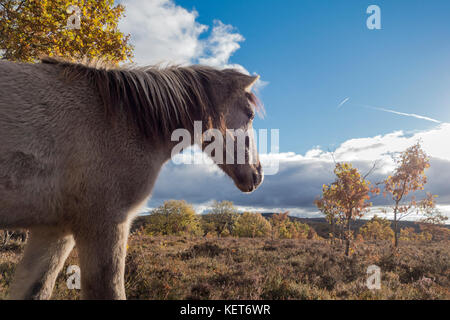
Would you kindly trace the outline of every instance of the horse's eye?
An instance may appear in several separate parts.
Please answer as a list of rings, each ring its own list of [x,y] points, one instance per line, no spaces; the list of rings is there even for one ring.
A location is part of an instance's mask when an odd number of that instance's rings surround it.
[[[255,116],[255,113],[253,111],[249,111],[248,110],[247,115],[249,119],[249,120],[253,120]]]

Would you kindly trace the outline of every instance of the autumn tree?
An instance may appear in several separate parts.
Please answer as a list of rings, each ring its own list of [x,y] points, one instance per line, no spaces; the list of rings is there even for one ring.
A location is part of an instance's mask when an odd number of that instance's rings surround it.
[[[290,239],[315,239],[318,237],[316,233],[308,224],[299,222],[300,221],[291,221],[288,227],[288,233],[287,238]]]
[[[337,163],[334,170],[337,179],[329,185],[323,185],[322,192],[322,196],[314,202],[319,210],[326,215],[332,212],[338,215],[345,227],[345,254],[349,256],[350,244],[352,236],[351,225],[351,221],[361,217],[366,213],[371,205],[369,201],[371,192],[377,192],[376,188],[371,188],[371,184],[360,174],[358,170],[348,163]]]
[[[322,197],[319,202],[315,202],[319,209],[325,216],[325,218],[331,227],[331,232],[329,235],[333,243],[337,238],[342,239],[343,229],[342,216],[339,207],[335,205],[334,200]]]
[[[431,238],[430,240],[437,241],[450,241],[450,229],[444,225],[442,224],[419,223],[420,229],[422,233],[430,234]]]
[[[146,232],[152,235],[200,235],[201,231],[199,219],[192,206],[183,200],[168,200],[161,206],[153,210],[151,214],[148,216],[146,226]]]
[[[364,240],[392,240],[394,237],[394,232],[391,227],[391,222],[384,218],[379,217],[375,215],[375,216],[362,227],[361,227],[359,231]]]
[[[283,237],[283,235],[287,233],[286,222],[288,220],[289,220],[288,216],[289,212],[287,210],[286,212],[273,214],[270,218],[271,230],[271,238],[273,239]]]
[[[218,236],[226,236],[231,235],[235,223],[239,215],[237,210],[231,201],[224,201],[220,202],[214,201],[211,211],[209,213],[202,216],[202,226],[205,232],[205,234],[213,232]]]
[[[288,212],[283,212],[285,213],[273,214],[270,219],[272,239],[276,238],[283,239],[308,239],[306,238],[316,239],[318,236],[312,228],[306,224],[302,223],[298,221],[293,221],[288,217]]]
[[[235,224],[234,231],[234,235],[241,237],[247,237],[251,238],[260,237],[265,237],[270,235],[271,226],[268,220],[266,219],[259,213],[244,212],[244,213],[240,215]]]
[[[115,63],[129,59],[132,55],[132,48],[129,43],[129,35],[125,35],[118,30],[118,21],[123,17],[125,8],[121,5],[114,5],[114,0],[106,0],[100,1],[90,0],[0,0],[0,51],[2,51],[2,58],[14,61],[35,62],[40,55],[57,56],[62,56],[78,60],[85,58],[98,58]],[[75,24],[79,20],[79,27]]]
[[[432,240],[432,235],[427,231],[420,232],[420,233],[415,231],[414,228],[410,227],[405,227],[407,228],[402,228],[399,233],[399,239],[403,241],[409,242],[430,241]]]
[[[418,222],[422,223],[437,225],[444,225],[448,218],[442,214],[436,206],[436,200],[437,196],[427,192],[425,197],[422,201],[418,202],[417,208],[419,212],[421,212],[423,216]]]
[[[431,193],[427,193],[426,198],[421,201],[418,205],[418,210],[423,213],[423,217],[418,221],[421,231],[427,233],[431,235],[433,241],[439,241],[450,240],[450,230],[445,225],[445,223],[449,218],[442,214],[436,206],[436,200],[437,196],[433,196]]]
[[[419,142],[407,149],[395,160],[396,166],[393,175],[389,176],[384,182],[384,196],[390,196],[394,203],[392,208],[394,216],[394,231],[395,247],[398,247],[399,237],[399,227],[398,222],[412,213],[417,211],[417,209],[426,210],[426,206],[430,203],[426,201],[418,202],[415,196],[411,194],[419,190],[423,190],[424,186],[427,182],[427,178],[424,171],[430,166],[428,157],[421,147]]]

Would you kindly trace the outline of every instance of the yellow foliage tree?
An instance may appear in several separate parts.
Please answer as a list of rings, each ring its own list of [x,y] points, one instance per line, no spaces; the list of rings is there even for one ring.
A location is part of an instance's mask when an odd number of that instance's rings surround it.
[[[403,228],[400,230],[399,237],[400,240],[408,242],[429,241],[433,240],[432,239],[432,234],[426,231],[418,233],[412,228],[410,227],[406,227],[408,228]]]
[[[445,223],[448,218],[440,212],[436,206],[436,200],[437,196],[433,196],[431,193],[427,193],[426,198],[420,202],[418,206],[420,211],[423,213],[423,218],[418,222],[422,231],[431,234],[433,241],[446,241],[450,240],[450,230],[445,225]]]
[[[408,195],[416,191],[424,189],[424,185],[428,182],[425,174],[425,170],[430,167],[429,161],[428,157],[421,147],[420,141],[403,152],[396,161],[397,166],[392,176],[390,176],[384,181],[385,189],[383,193],[385,197],[389,194],[394,203],[392,208],[394,215],[394,231],[395,247],[398,247],[399,237],[399,230],[398,221],[406,217],[415,211],[426,211],[433,202],[430,202],[429,196],[425,199],[421,201],[417,201],[414,195],[408,198]]]
[[[212,206],[212,210],[207,214],[202,215],[202,226],[205,232],[205,235],[209,233],[209,234],[214,233],[218,236],[227,236],[231,235],[235,222],[239,215],[236,209],[231,201],[224,201],[220,202],[214,201]]]
[[[376,215],[362,227],[360,229],[360,234],[364,240],[393,240],[394,236],[394,232],[391,227],[391,222],[386,219],[378,217]]]
[[[234,227],[234,235],[240,237],[247,237],[251,238],[260,237],[264,237],[269,236],[271,230],[271,226],[268,220],[266,219],[259,213],[244,212],[237,220]]]
[[[132,48],[129,43],[129,35],[125,35],[118,30],[118,23],[124,12],[124,7],[120,5],[114,5],[114,0],[4,0],[0,0],[0,49],[2,53],[2,58],[14,61],[35,62],[40,55],[57,56],[62,56],[78,60],[85,58],[100,58],[106,61],[117,63],[132,58]],[[79,20],[79,27],[75,24]]]
[[[191,205],[182,200],[168,200],[161,206],[153,210],[151,214],[148,216],[146,226],[146,232],[152,235],[201,235],[201,231],[199,219]]]
[[[288,212],[283,212],[285,213],[274,214],[270,219],[271,228],[272,232],[272,239],[276,237],[282,239],[308,239],[306,238],[316,239],[318,236],[311,227],[298,221],[293,221],[288,217]]]
[[[323,186],[322,193],[322,197],[314,202],[321,212],[327,215],[331,212],[339,215],[338,220],[342,222],[345,226],[345,253],[348,257],[350,250],[350,244],[352,236],[351,225],[351,221],[364,215],[372,204],[368,201],[370,198],[369,192],[378,193],[377,188],[371,188],[371,184],[360,174],[358,170],[348,163],[337,163],[334,170],[337,179],[332,184]]]

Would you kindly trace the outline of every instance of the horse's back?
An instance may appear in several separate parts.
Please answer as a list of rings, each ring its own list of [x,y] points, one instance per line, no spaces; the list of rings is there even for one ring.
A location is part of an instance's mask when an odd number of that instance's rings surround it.
[[[0,61],[0,155],[11,150],[28,149],[36,155],[59,151],[60,147],[67,148],[70,140],[83,139],[82,134],[87,131],[90,122],[94,122],[99,113],[93,105],[96,101],[94,92],[86,81],[69,82],[65,80],[60,69],[56,66],[39,63],[35,64],[29,64]]]
[[[50,102],[45,98],[54,90],[58,90],[53,76],[46,70],[37,65],[7,62],[0,62],[0,161],[14,163],[11,159],[16,157],[20,154],[28,156],[40,161],[53,155],[55,151],[55,138],[59,135],[55,120],[58,115],[57,109],[58,105]]]
[[[31,139],[37,131],[42,130],[49,126],[49,121],[54,114],[55,110],[54,105],[50,104],[46,100],[46,95],[55,90],[55,80],[49,72],[37,65],[8,62],[3,60],[0,64],[0,138],[2,142],[0,148],[9,147],[8,142],[13,143],[14,148],[18,148],[22,139],[27,140],[26,144],[29,145]],[[41,141],[42,145],[46,141]]]

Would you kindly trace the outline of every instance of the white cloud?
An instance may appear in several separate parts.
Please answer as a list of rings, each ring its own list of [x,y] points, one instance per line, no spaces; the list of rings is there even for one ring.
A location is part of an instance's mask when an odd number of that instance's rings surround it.
[[[430,156],[450,161],[450,148],[444,147],[443,142],[450,138],[450,123],[444,123],[430,130],[417,132],[410,134],[400,131],[396,131],[388,134],[365,138],[357,138],[348,140],[343,143],[334,151],[334,155],[337,161],[374,160],[382,160],[387,164],[392,162],[391,154],[395,154],[404,150],[418,141],[421,141],[423,148]],[[319,146],[306,154],[306,157],[327,160],[331,159],[331,153],[327,151],[323,151]]]
[[[171,0],[150,0],[146,1],[136,0],[125,0],[120,2],[126,7],[125,17],[121,21],[119,26],[120,30],[126,34],[131,34],[131,41],[135,48],[135,62],[141,65],[154,64],[168,61],[182,64],[191,62],[196,57],[202,54],[203,50],[203,45],[198,37],[209,28],[195,21],[198,15],[197,11],[189,11],[177,5]]]
[[[231,55],[240,48],[239,43],[245,40],[243,36],[236,32],[232,26],[223,24],[220,20],[215,20],[211,34],[205,43],[203,56],[198,59],[199,63],[217,67],[236,68],[245,70],[239,65],[230,65],[228,62]]]
[[[175,4],[173,0],[124,0],[120,2],[126,7],[126,15],[120,23],[119,27],[122,32],[131,34],[131,42],[134,46],[135,62],[139,65],[148,65],[160,63],[190,64],[200,63],[218,67],[232,67],[247,72],[242,66],[235,64],[230,64],[229,60],[233,53],[240,48],[239,43],[245,40],[231,25],[227,25],[218,20],[214,20],[212,29],[207,26],[197,22],[198,12],[194,10],[190,11],[180,6]],[[206,36],[210,29],[210,34]]]

